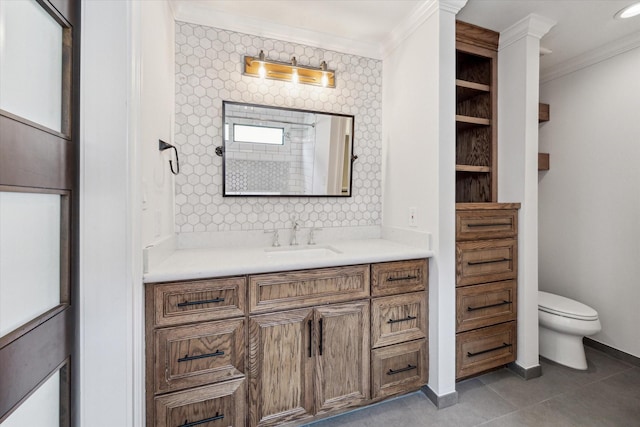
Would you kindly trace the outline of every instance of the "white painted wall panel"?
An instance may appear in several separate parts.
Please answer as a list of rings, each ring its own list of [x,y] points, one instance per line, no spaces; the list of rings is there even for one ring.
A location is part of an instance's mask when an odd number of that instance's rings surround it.
[[[603,330],[593,339],[640,358],[640,343],[637,327],[640,322],[640,312],[637,307],[640,300],[640,171],[637,164],[640,157],[640,82],[637,75],[640,68],[640,49],[636,48],[607,60],[551,81],[541,86],[541,101],[550,104],[552,120],[540,126],[540,150],[550,153],[551,169],[539,175],[539,267],[540,289],[573,298],[591,306],[599,312]]]

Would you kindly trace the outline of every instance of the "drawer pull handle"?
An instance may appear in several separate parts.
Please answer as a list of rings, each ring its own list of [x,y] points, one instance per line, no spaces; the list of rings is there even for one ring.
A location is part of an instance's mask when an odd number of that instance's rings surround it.
[[[513,302],[504,300],[502,302],[493,304],[476,307],[467,307],[467,311],[469,311],[469,312],[483,309],[497,307],[499,306],[511,304]]]
[[[182,307],[195,305],[213,303],[223,302],[226,300],[223,298],[217,298],[208,300],[190,301],[185,301],[177,304],[178,307]]]
[[[216,412],[216,415],[212,417],[205,419],[197,421],[192,422],[188,422],[186,419],[184,423],[177,427],[192,427],[210,422],[218,420],[224,419],[224,414],[219,414],[219,412]]]
[[[313,356],[312,349],[312,336],[313,338],[312,331],[312,320],[308,320],[308,331],[309,333],[308,356],[311,357]]]
[[[195,360],[212,357],[216,357],[221,356],[225,354],[224,351],[221,351],[217,350],[216,352],[192,356],[186,355],[182,358],[178,359],[178,362],[185,362]]]
[[[471,352],[467,352],[467,357],[472,357],[502,349],[507,348],[512,346],[512,344],[508,344],[503,342],[504,343],[500,346],[485,350],[473,353]]]
[[[467,264],[470,265],[477,265],[495,263],[509,261],[513,260],[510,258],[500,258],[498,259],[487,260],[479,261],[468,261]]]
[[[390,319],[386,322],[389,324],[391,324],[406,321],[414,320],[418,317],[408,315],[406,318],[398,319]]]
[[[417,369],[417,365],[410,365],[410,364],[406,367],[395,370],[391,369],[390,368],[386,375],[392,375],[407,371],[415,369]]]
[[[388,277],[387,280],[389,282],[407,280],[411,280],[416,279],[419,277],[415,275],[406,275],[408,276],[400,277]]]
[[[322,356],[323,352],[323,318],[319,319],[319,355]]]
[[[467,224],[467,228],[482,227],[503,226],[512,226],[512,222],[506,222],[502,223],[473,223]]]

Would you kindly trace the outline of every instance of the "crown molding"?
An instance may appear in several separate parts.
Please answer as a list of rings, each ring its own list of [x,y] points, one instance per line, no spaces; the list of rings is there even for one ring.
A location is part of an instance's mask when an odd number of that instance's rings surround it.
[[[265,38],[275,39],[303,45],[376,59],[382,59],[379,43],[371,43],[340,37],[334,35],[281,25],[268,21],[216,11],[196,3],[180,1],[171,1],[175,19],[179,21],[253,35]]]
[[[554,66],[541,70],[540,80],[542,84],[571,73],[603,61],[636,48],[640,48],[640,32],[636,32],[596,48]]]
[[[421,25],[427,20],[436,12],[440,10],[455,14],[466,4],[468,0],[426,0],[418,5],[407,19],[402,23],[392,30],[388,38],[381,45],[381,53],[383,58],[387,56],[394,50]]]
[[[522,19],[500,33],[499,47],[499,51],[509,46],[519,40],[525,37],[530,36],[534,37],[538,39],[542,38],[557,22],[551,19],[535,14],[531,14]]]

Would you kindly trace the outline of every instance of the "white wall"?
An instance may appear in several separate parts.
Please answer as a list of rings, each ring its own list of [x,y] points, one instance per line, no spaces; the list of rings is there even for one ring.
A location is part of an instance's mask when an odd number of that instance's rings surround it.
[[[637,74],[640,69],[640,49],[636,48],[607,60],[548,82],[541,86],[541,101],[550,104],[551,120],[540,127],[540,150],[550,153],[551,169],[539,176],[539,267],[540,289],[571,297],[598,310],[603,328],[593,339],[640,358],[640,341],[638,337],[640,289],[640,169],[637,164],[640,157],[640,81]]]
[[[409,207],[417,208],[417,231],[432,232],[432,248],[435,255],[430,264],[429,298],[430,340],[430,360],[429,386],[436,395],[443,396],[455,392],[455,225],[455,186],[454,182],[455,148],[455,83],[455,13],[439,10],[442,5],[438,4],[426,21],[383,59],[383,227],[408,227]]]
[[[147,225],[148,217],[158,209],[162,211],[160,235],[171,234],[173,225],[173,187],[167,174],[168,163],[157,154],[157,138],[170,138],[173,84],[173,24],[168,2],[131,2],[91,0],[82,2],[80,205],[80,291],[77,297],[79,324],[79,405],[77,417],[79,425],[95,427],[124,427],[144,425],[144,357],[142,259],[142,246],[156,239],[156,227]],[[147,211],[142,211],[143,198],[142,182],[146,178]]]
[[[169,159],[174,160],[172,150],[161,152],[157,148],[159,139],[173,144],[173,132],[175,95],[175,33],[173,16],[167,2],[142,2],[141,27],[141,95],[140,102],[140,158],[142,166],[142,245],[147,246],[153,244],[173,235],[175,226],[174,201],[174,179],[170,170]]]

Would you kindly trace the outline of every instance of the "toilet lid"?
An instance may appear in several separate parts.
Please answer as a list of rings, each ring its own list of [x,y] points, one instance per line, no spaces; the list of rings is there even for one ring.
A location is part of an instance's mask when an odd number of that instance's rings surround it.
[[[539,291],[538,304],[539,310],[560,316],[583,320],[598,320],[598,315],[597,311],[590,307],[577,301],[547,292]]]

